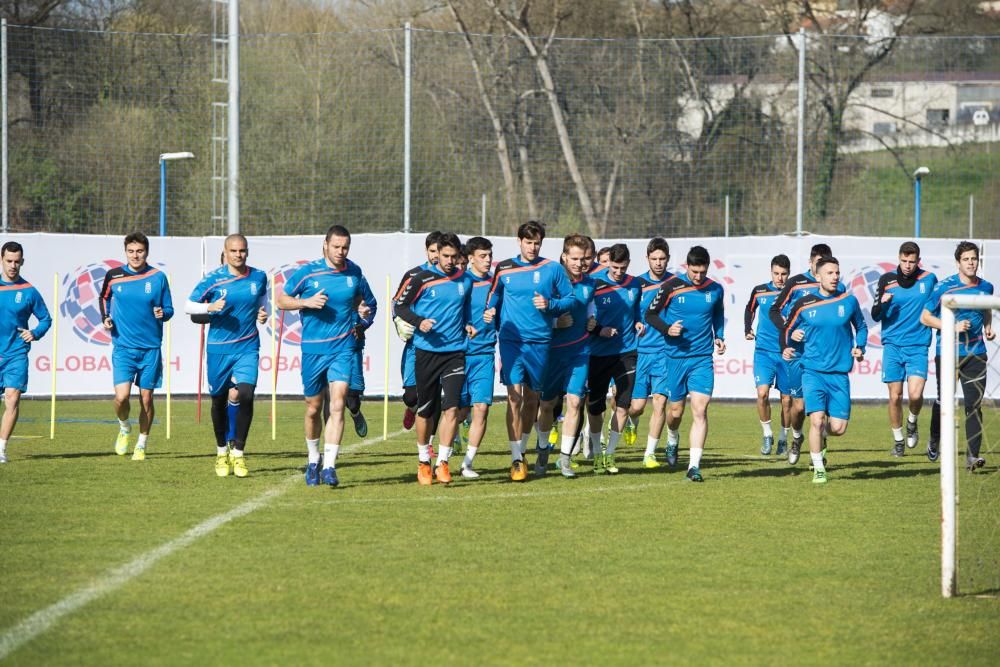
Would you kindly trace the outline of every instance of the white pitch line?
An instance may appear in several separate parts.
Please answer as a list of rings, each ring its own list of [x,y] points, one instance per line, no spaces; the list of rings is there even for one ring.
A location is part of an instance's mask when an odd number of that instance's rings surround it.
[[[109,570],[88,585],[46,608],[40,610],[0,634],[0,661],[4,659],[23,645],[47,631],[65,616],[73,613],[91,602],[116,590],[145,572],[160,560],[184,548],[228,523],[264,507],[291,488],[292,483],[301,479],[301,475],[297,473],[277,486],[227,512],[212,517],[190,529],[178,537],[151,550],[122,565]],[[380,436],[343,448],[343,452],[347,453],[382,441]],[[401,430],[389,435],[390,439],[406,432]]]

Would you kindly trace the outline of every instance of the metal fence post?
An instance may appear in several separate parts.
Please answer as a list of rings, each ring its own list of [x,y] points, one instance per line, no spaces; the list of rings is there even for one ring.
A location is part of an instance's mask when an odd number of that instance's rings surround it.
[[[227,234],[234,234],[240,232],[239,181],[239,137],[240,123],[239,100],[240,91],[239,78],[239,0],[229,0],[228,31],[228,115],[227,125],[228,155]]]
[[[805,75],[806,63],[806,34],[804,28],[799,28],[798,95],[797,159],[796,182],[796,234],[801,236],[803,232],[804,182],[804,137],[806,90],[806,79]]]
[[[2,192],[0,196],[2,200],[2,233],[6,234],[8,230],[9,171],[8,162],[8,72],[7,49],[7,20],[3,18],[0,24],[0,68],[2,68],[2,93],[0,93],[0,112],[2,128],[2,158],[0,158],[2,162]]]
[[[411,183],[411,92],[412,70],[412,33],[411,24],[406,22],[404,32],[404,177],[403,226],[404,232],[409,233],[411,225],[410,213]]]
[[[969,197],[969,229],[968,236],[970,240],[974,237],[974,195],[970,194]]]

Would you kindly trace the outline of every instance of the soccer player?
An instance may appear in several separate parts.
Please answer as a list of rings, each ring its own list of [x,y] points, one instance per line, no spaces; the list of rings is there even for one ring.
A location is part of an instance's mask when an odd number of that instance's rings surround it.
[[[918,443],[918,419],[923,403],[923,393],[928,371],[928,348],[931,342],[931,330],[921,322],[921,315],[937,283],[934,273],[920,269],[920,248],[915,242],[907,241],[900,246],[898,255],[899,263],[895,271],[888,272],[880,277],[871,311],[874,322],[882,322],[881,337],[883,348],[883,362],[882,381],[888,385],[889,399],[888,409],[890,426],[894,442],[891,452],[894,457],[902,457],[904,453],[902,414],[903,382],[906,381],[909,401],[905,445],[913,449]]]
[[[395,305],[396,314],[414,327],[414,339],[418,402],[416,421],[418,453],[418,484],[431,485],[434,479],[443,484],[452,482],[448,461],[457,426],[457,414],[465,381],[465,354],[468,338],[475,338],[477,332],[472,325],[471,303],[473,279],[459,268],[458,261],[463,246],[455,234],[443,233],[438,241],[438,261],[436,265],[411,277]],[[429,440],[437,414],[439,445],[436,464],[432,471]]]
[[[594,289],[597,325],[591,344],[588,383],[590,390],[588,405],[591,447],[594,454],[594,472],[598,474],[619,472],[614,457],[616,449],[627,420],[636,374],[638,339],[645,331],[640,306],[642,298],[642,283],[627,273],[630,262],[629,248],[624,244],[610,246],[607,270],[596,275]],[[606,394],[613,378],[616,390],[615,405],[609,429],[606,451],[602,453],[600,439],[606,403]]]
[[[638,357],[631,403],[629,409],[630,425],[644,413],[647,402],[652,401],[652,413],[649,420],[649,431],[643,462],[644,468],[651,469],[659,467],[655,454],[666,418],[667,391],[665,365],[666,343],[662,335],[647,330],[638,340]],[[647,263],[650,270],[638,277],[642,291],[640,306],[641,321],[645,324],[646,309],[662,284],[674,275],[666,269],[670,258],[668,241],[656,236],[647,245]],[[634,435],[634,426],[626,425],[626,432],[631,428]]]
[[[263,305],[267,288],[267,277],[264,272],[247,265],[248,249],[247,239],[242,234],[232,234],[224,240],[225,264],[205,276],[193,290],[183,310],[190,315],[210,315],[206,348],[208,384],[212,402],[211,412],[217,447],[215,470],[216,476],[225,477],[231,473],[243,479],[248,473],[244,452],[254,412],[253,400],[258,377],[260,343],[257,325],[266,321],[268,315]],[[227,439],[229,417],[230,389],[237,389],[236,425],[231,451]]]
[[[21,276],[20,271],[24,261],[24,253],[22,245],[13,241],[4,243],[0,251],[2,270],[0,277],[0,342],[0,385],[3,389],[5,410],[0,425],[0,465],[7,462],[6,447],[18,419],[21,394],[28,389],[28,353],[32,342],[40,339],[49,330],[52,320],[42,297],[35,287]],[[35,316],[37,323],[34,329],[28,328],[30,316]]]
[[[787,435],[792,399],[788,375],[788,366],[783,359],[779,338],[779,331],[769,317],[763,315],[759,318],[756,333],[752,330],[756,312],[766,313],[785,285],[790,272],[790,260],[786,255],[781,254],[772,258],[770,267],[771,281],[754,287],[744,313],[745,339],[755,341],[754,362],[754,376],[757,393],[757,410],[763,433],[760,453],[764,456],[770,455],[774,444],[769,397],[771,386],[776,386],[780,393],[782,430],[778,442],[777,456],[785,455],[787,444]]]
[[[837,258],[826,256],[817,261],[813,272],[819,281],[818,291],[801,297],[793,304],[789,319],[782,332],[783,355],[790,360],[797,351],[786,343],[790,340],[804,344],[801,358],[802,382],[806,413],[810,420],[809,447],[814,472],[813,483],[825,484],[828,479],[824,463],[825,435],[840,436],[846,432],[851,410],[849,373],[856,361],[864,358],[868,329],[859,304],[853,295],[840,290],[840,268]]]
[[[518,228],[519,256],[503,261],[497,266],[488,299],[487,317],[498,319],[498,336],[501,365],[501,382],[507,387],[508,397],[506,421],[512,461],[511,476],[512,481],[524,481],[528,475],[524,457],[527,442],[538,410],[538,393],[542,387],[542,377],[548,358],[554,318],[568,310],[576,299],[572,285],[561,265],[539,256],[545,233],[544,227],[536,221],[527,221]]]
[[[708,251],[703,246],[692,246],[686,257],[687,271],[664,282],[646,309],[646,321],[666,338],[668,406],[667,418],[668,438],[666,457],[669,468],[676,467],[680,425],[684,413],[686,400],[690,396],[692,423],[689,436],[690,458],[686,476],[689,481],[702,482],[700,463],[708,432],[707,410],[714,388],[713,351],[720,355],[725,354],[724,329],[724,289],[707,276],[710,259]]]
[[[480,476],[474,469],[474,460],[485,434],[489,410],[493,400],[496,334],[495,322],[486,323],[483,318],[493,277],[491,270],[493,247],[488,239],[477,236],[468,240],[465,246],[469,264],[468,274],[472,281],[471,312],[471,326],[477,330],[477,336],[468,339],[465,354],[465,381],[462,393],[462,406],[471,409],[467,448],[461,468],[462,478],[475,479]]]
[[[594,298],[594,282],[587,274],[591,260],[589,240],[581,234],[565,236],[561,261],[578,297],[569,310],[558,317],[553,331],[549,354],[544,374],[537,428],[538,434],[536,474],[544,476],[552,446],[548,437],[553,424],[555,407],[559,398],[564,396],[563,432],[561,438],[559,465],[560,473],[567,478],[575,477],[572,467],[571,458],[581,424],[583,402],[586,392],[591,343],[590,331],[596,326],[596,321],[589,314]]]
[[[403,420],[403,427],[408,430],[413,427],[416,414],[415,410],[417,404],[415,368],[415,350],[412,338],[414,332],[410,330],[408,324],[400,318],[396,317],[397,333],[404,342],[404,347],[401,360],[401,371],[403,387],[403,401],[405,408]],[[438,246],[442,232],[436,230],[429,233],[425,238],[425,250],[427,261],[422,264],[407,271],[404,275],[393,298],[393,304],[398,300],[412,276],[429,269],[437,262]]]
[[[284,293],[277,295],[277,306],[284,310],[301,310],[302,334],[302,379],[305,404],[305,438],[309,456],[304,479],[308,486],[326,485],[334,488],[340,484],[335,465],[343,435],[345,401],[356,358],[355,345],[357,332],[358,302],[364,302],[373,312],[377,307],[376,300],[360,268],[348,259],[351,242],[350,232],[340,224],[328,228],[323,246],[323,257],[300,267],[285,284]],[[328,387],[330,399],[330,414],[323,428],[323,387]],[[320,436],[325,436],[321,470],[319,444]]]
[[[985,465],[985,461],[980,455],[982,435],[982,400],[985,394],[987,370],[987,351],[984,340],[992,341],[995,337],[991,310],[959,309],[955,311],[957,342],[956,365],[964,396],[967,449],[966,467],[970,472]],[[948,294],[972,294],[993,295],[994,285],[977,276],[979,265],[979,250],[975,243],[964,241],[957,245],[954,256],[958,265],[958,272],[937,284],[921,315],[921,320],[925,325],[941,331],[941,299]],[[935,362],[938,396],[932,407],[931,433],[927,446],[927,457],[933,462],[939,458],[940,420],[940,396],[941,374],[940,350],[941,342],[939,332],[936,343]],[[954,383],[954,377],[946,380]]]
[[[805,295],[818,293],[818,282],[815,276],[818,261],[823,257],[833,256],[829,245],[822,243],[812,245],[810,253],[810,270],[789,278],[784,287],[769,308],[768,315],[776,330],[782,331],[790,314],[792,305]],[[805,419],[805,409],[802,391],[802,372],[800,355],[785,356],[783,352],[788,380],[789,394],[792,398],[788,424],[792,427],[792,442],[788,450],[788,462],[793,465],[797,463],[804,438],[802,431]],[[837,287],[842,293],[847,289],[841,282]],[[801,347],[793,341],[791,347],[797,350]]]
[[[123,456],[128,452],[130,429],[129,417],[131,388],[134,383],[139,387],[140,399],[139,434],[131,460],[144,461],[148,437],[154,417],[153,392],[161,385],[163,368],[161,351],[163,323],[171,319],[174,310],[166,276],[158,269],[147,264],[149,240],[142,232],[134,232],[124,238],[126,264],[106,272],[99,303],[103,326],[111,332],[113,347],[112,362],[115,391],[114,405],[120,428],[115,445],[116,454]]]

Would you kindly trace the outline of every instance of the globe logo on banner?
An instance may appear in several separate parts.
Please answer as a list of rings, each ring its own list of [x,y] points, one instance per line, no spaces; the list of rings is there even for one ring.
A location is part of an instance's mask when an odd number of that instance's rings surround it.
[[[99,263],[78,267],[64,278],[62,288],[65,296],[60,306],[60,313],[69,320],[75,334],[85,342],[100,345],[110,345],[112,341],[110,331],[104,328],[100,314],[99,297],[107,270],[121,266],[122,262],[115,260],[106,260]]]
[[[868,347],[882,348],[881,333],[881,322],[875,322],[871,316],[871,309],[874,302],[880,277],[885,273],[896,270],[896,264],[881,262],[874,266],[867,266],[860,268],[847,284],[848,291],[855,296],[859,303],[868,328]]]
[[[277,314],[279,324],[278,325],[281,338],[284,343],[300,347],[302,339],[302,323],[299,311],[282,311]],[[271,290],[276,289],[278,294],[284,293],[285,284],[302,265],[307,263],[304,259],[295,263],[284,265],[271,272],[273,277],[269,284],[266,297],[267,303],[271,303]],[[266,326],[267,336],[272,336],[272,318],[268,318]]]

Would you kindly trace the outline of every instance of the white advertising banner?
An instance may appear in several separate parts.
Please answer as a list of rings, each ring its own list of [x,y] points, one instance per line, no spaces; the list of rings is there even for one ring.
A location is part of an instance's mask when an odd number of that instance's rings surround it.
[[[105,271],[124,262],[122,237],[84,235],[14,234],[4,240],[18,240],[25,248],[23,275],[39,289],[53,315],[59,314],[58,328],[33,345],[30,358],[29,394],[46,395],[50,393],[53,336],[58,335],[56,378],[58,395],[96,395],[112,393],[110,337],[100,324],[98,298]],[[672,272],[680,271],[689,246],[703,244],[713,257],[709,275],[725,288],[727,354],[716,358],[716,397],[753,398],[753,343],[743,336],[743,312],[753,286],[768,280],[770,258],[782,252],[791,258],[793,274],[805,270],[810,247],[817,242],[828,242],[841,263],[842,280],[868,312],[879,275],[896,267],[898,246],[905,240],[864,237],[763,237],[670,239]],[[204,272],[218,266],[223,238],[153,237],[148,261],[168,274],[176,313],[169,327],[169,356],[164,343],[164,359],[169,361],[171,389],[175,394],[193,394],[199,390],[201,331],[183,312],[183,304]],[[349,257],[363,269],[379,302],[375,323],[367,334],[364,362],[366,393],[375,396],[385,393],[387,289],[393,293],[404,271],[424,261],[423,234],[356,234]],[[251,237],[249,264],[267,272],[279,289],[300,264],[321,257],[323,237]],[[278,394],[300,394],[300,321],[297,313],[289,312],[282,319],[279,311],[280,344],[276,335]],[[869,354],[852,371],[852,395],[857,398],[885,398],[886,392],[881,380],[880,326],[869,319]],[[943,278],[956,272],[953,256],[956,240],[922,239],[922,266]],[[272,333],[270,323],[261,327],[260,394],[270,393],[272,386]],[[388,390],[391,396],[402,394],[399,361],[403,346],[393,331],[388,338]],[[1000,283],[1000,241],[983,241],[982,274],[990,283]],[[990,343],[991,367],[986,396],[1000,396],[1000,346]],[[633,257],[630,274],[645,273],[645,240],[626,240]],[[516,238],[495,238],[495,261],[513,256],[517,251]],[[558,257],[561,241],[550,238],[543,247],[543,256]],[[933,381],[925,394],[934,394]]]

